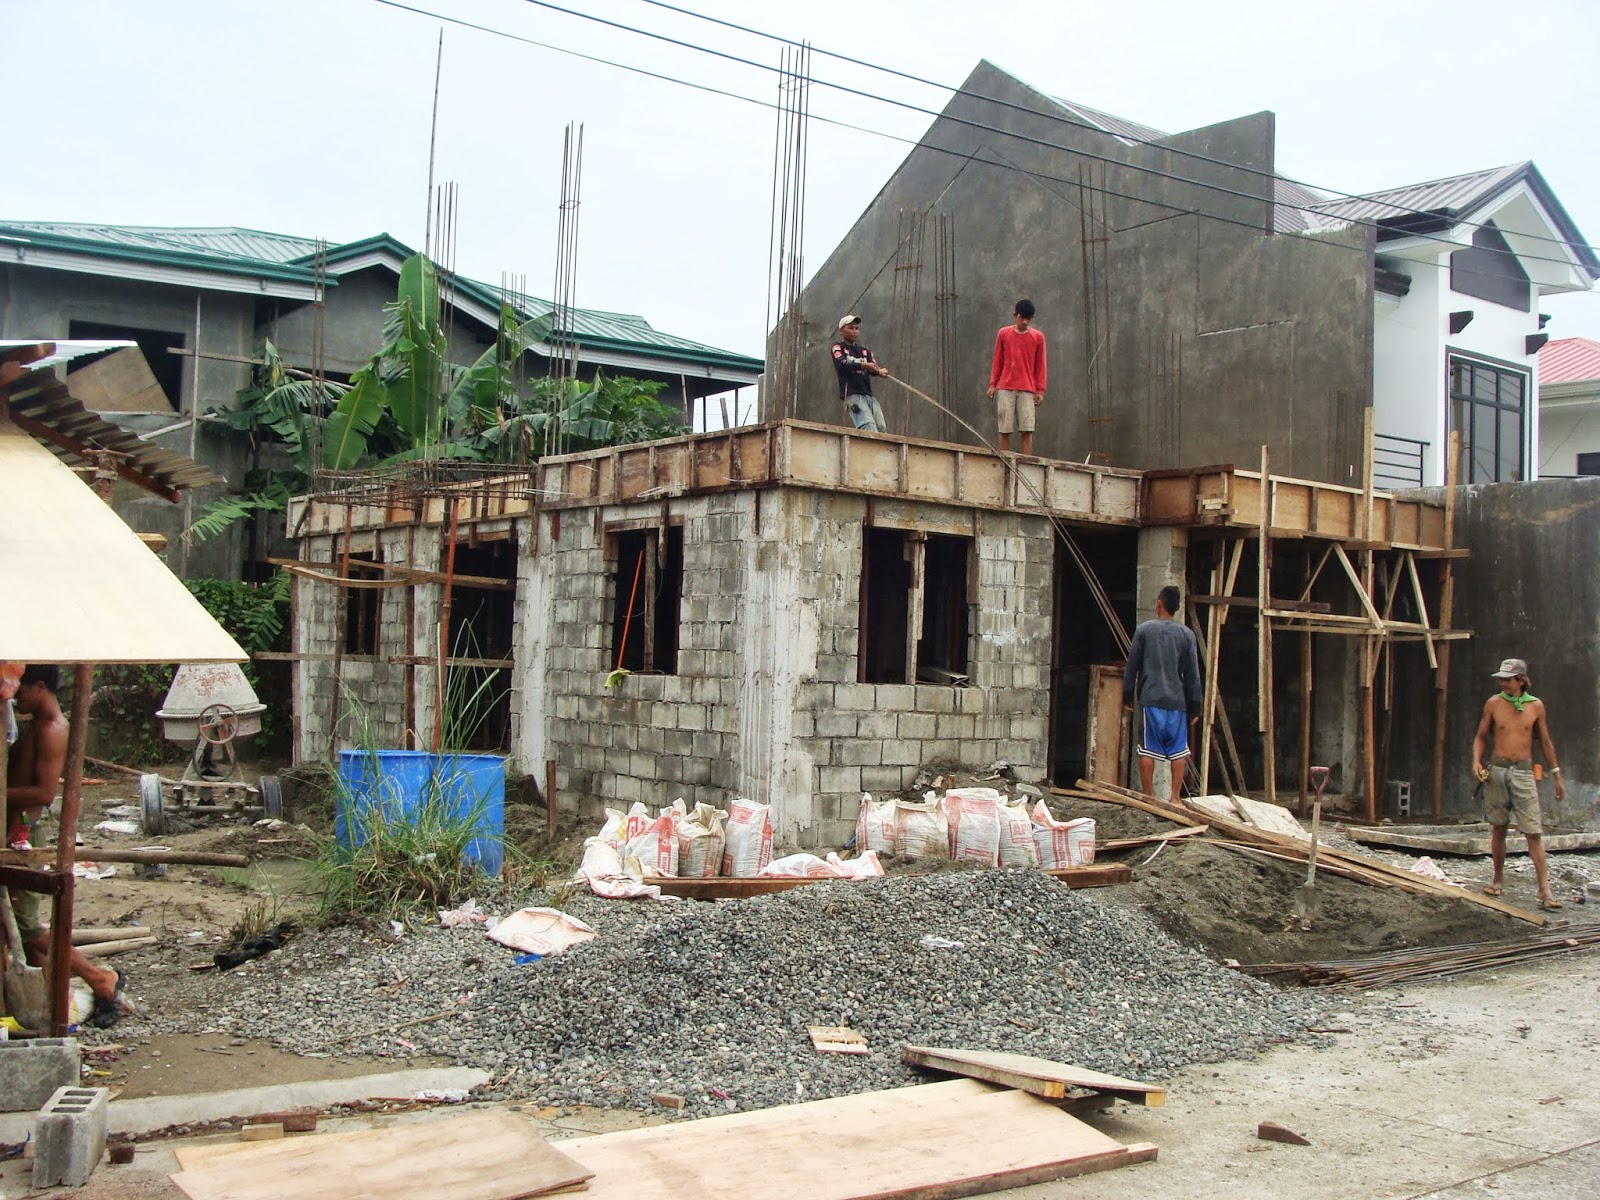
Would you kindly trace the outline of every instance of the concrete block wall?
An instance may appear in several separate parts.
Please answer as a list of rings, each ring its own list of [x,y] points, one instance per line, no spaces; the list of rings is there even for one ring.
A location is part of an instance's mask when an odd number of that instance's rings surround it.
[[[436,655],[441,588],[433,583],[415,585],[413,636],[407,641],[407,588],[379,590],[378,655],[344,655],[339,666],[340,684],[336,690],[333,656],[339,647],[347,592],[336,585],[297,579],[295,650],[307,657],[295,663],[296,710],[295,759],[321,759],[332,748],[407,748],[408,715],[415,717],[418,737],[432,738],[436,670],[423,664],[410,667],[414,704],[407,705],[408,666],[384,658]],[[382,561],[431,571],[439,569],[442,531],[435,527],[359,532],[352,535],[351,553],[379,553]],[[316,536],[301,541],[302,558],[327,563],[329,573],[338,573],[343,536]]]
[[[786,845],[826,847],[848,838],[863,790],[886,792],[909,786],[923,764],[1008,760],[1026,777],[1042,777],[1047,756],[1052,530],[1039,516],[984,513],[975,538],[977,597],[969,659],[971,687],[858,683],[857,658],[862,533],[868,501],[862,496],[784,489],[673,500],[670,515],[683,523],[684,570],[678,675],[630,677],[606,692],[615,583],[604,555],[605,525],[660,517],[658,505],[607,507],[597,514],[566,512],[555,540],[549,514],[540,515],[537,551],[523,560],[516,656],[525,685],[519,700],[518,765],[533,771],[554,758],[561,804],[594,819],[605,806],[704,801],[723,808],[739,794],[774,805],[777,838]],[[907,503],[903,519],[914,523],[919,506]]]

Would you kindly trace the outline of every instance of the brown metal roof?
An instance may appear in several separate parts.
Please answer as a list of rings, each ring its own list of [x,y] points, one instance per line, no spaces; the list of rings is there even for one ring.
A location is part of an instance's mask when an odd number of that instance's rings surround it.
[[[51,369],[36,369],[21,375],[7,390],[11,420],[49,446],[64,462],[90,462],[88,455],[96,451],[109,451],[121,456],[117,473],[124,479],[175,502],[180,490],[224,482],[207,468],[180,454],[160,447],[84,408],[69,392],[66,385]]]

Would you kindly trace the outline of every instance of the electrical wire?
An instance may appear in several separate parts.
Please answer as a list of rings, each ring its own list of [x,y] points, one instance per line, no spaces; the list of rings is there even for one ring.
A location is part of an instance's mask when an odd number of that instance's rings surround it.
[[[1206,181],[1175,174],[1153,167],[1123,160],[972,120],[813,76],[814,84],[860,99],[876,102],[1046,149],[1073,154],[1080,157],[1252,202],[1264,202],[1262,196]],[[522,0],[523,3],[770,73],[776,73],[779,68],[747,58],[560,5],[551,0]],[[1307,206],[1277,201],[1266,201],[1276,207],[1326,218],[1327,214]],[[1459,242],[1425,233],[1409,233],[1411,237],[1459,248]],[[1572,267],[1572,260],[1520,255],[1524,260],[1546,262]],[[1347,225],[1377,230],[1380,226],[1374,221],[1346,218]],[[1130,197],[1146,203],[1154,203],[1142,197]],[[1596,247],[1583,246],[1593,254]]]
[[[1075,128],[1104,133],[1111,132],[1090,122],[973,92],[869,60],[812,46],[813,53],[949,93],[952,98],[967,97],[1030,116]],[[1129,133],[1114,133],[1120,140],[1140,146],[1152,146],[1172,155],[1226,168],[1275,182],[1289,182],[1330,195],[1327,203],[1338,200],[1366,200],[1392,208],[1395,216],[1435,216],[1433,212],[1374,198],[1374,194],[1357,194],[1289,179],[1275,172],[1231,162],[1165,143],[1166,135],[1156,138],[1141,138]],[[799,44],[783,36],[669,3],[665,0],[639,0],[639,2],[722,27],[789,46]],[[1600,253],[1600,247],[1581,242],[1530,234],[1519,234],[1531,240],[1549,242],[1560,246]],[[1488,228],[1491,223],[1461,220],[1454,224],[1471,228]],[[1298,210],[1321,216],[1333,217],[1316,206]],[[1060,104],[1078,107],[1057,97],[1049,97]]]
[[[1244,229],[1259,235],[1264,233],[1261,224],[1151,198],[1086,184],[1079,180],[1049,174],[981,157],[978,150],[970,153],[950,149],[863,125],[812,114],[809,120],[984,165],[999,170],[1011,172],[1040,183],[1054,183],[1072,187],[1081,187],[1098,195],[1145,204],[1169,212],[1169,217],[1195,216]],[[404,3],[399,0],[372,0],[377,4],[601,65],[770,110],[779,108],[776,103],[591,54]],[[1040,143],[1062,151],[1126,167],[1133,165],[1049,143]],[[1321,240],[1320,245],[1366,255],[1365,247],[1342,242]],[[1192,182],[1148,167],[1132,167],[1176,182]],[[1570,260],[1518,255],[1525,260],[1547,262],[1570,267]],[[1450,269],[1449,263],[1420,261],[1410,265],[1442,270]],[[1416,235],[1461,250],[1460,244],[1447,239]],[[735,60],[771,72],[777,68],[741,59]],[[1256,202],[1263,198],[1245,193],[1235,193]],[[1018,137],[1004,130],[993,130],[1005,137]],[[703,49],[681,41],[677,44],[696,50]],[[938,118],[941,114],[919,109]],[[542,0],[523,0],[527,3],[538,3]]]

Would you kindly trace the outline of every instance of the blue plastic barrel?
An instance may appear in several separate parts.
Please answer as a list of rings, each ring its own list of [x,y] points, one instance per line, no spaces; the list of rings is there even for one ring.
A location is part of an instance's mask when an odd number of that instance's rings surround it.
[[[503,859],[505,757],[488,754],[434,754],[418,751],[382,750],[341,750],[335,832],[338,844],[349,849],[354,838],[347,816],[350,811],[375,810],[386,821],[409,821],[428,796],[439,795],[452,817],[479,811],[479,822],[466,856],[488,875],[498,875]]]

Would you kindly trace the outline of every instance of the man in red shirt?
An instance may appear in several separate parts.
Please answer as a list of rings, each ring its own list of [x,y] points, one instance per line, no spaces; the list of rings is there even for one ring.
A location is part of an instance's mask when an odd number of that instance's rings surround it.
[[[1029,299],[1020,299],[1014,307],[1014,323],[999,330],[994,349],[988,395],[995,402],[1001,452],[1009,452],[1011,432],[1020,432],[1020,452],[1025,455],[1032,455],[1036,407],[1043,403],[1046,384],[1046,348],[1043,333],[1030,327],[1036,308]]]

